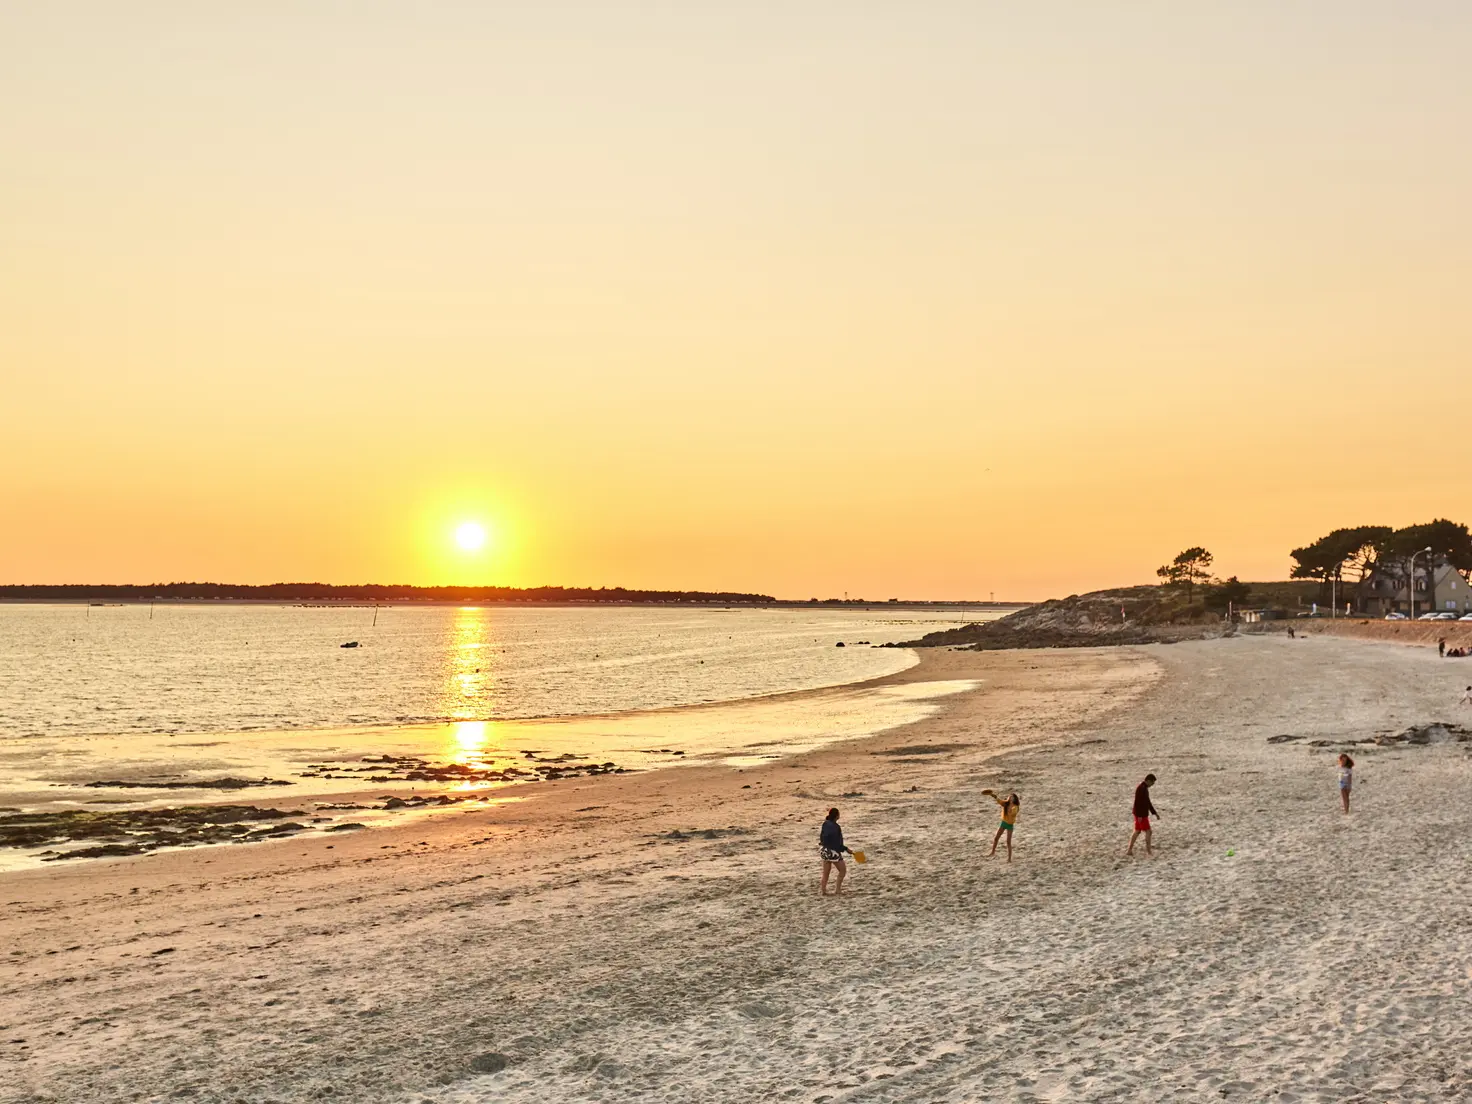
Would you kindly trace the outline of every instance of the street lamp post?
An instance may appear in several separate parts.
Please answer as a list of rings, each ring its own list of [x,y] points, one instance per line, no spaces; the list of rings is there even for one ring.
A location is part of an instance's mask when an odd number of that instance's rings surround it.
[[[1414,573],[1414,562],[1416,557],[1424,553],[1432,553],[1432,548],[1427,548],[1413,552],[1410,558],[1410,566],[1408,582],[1409,620],[1415,620]]]

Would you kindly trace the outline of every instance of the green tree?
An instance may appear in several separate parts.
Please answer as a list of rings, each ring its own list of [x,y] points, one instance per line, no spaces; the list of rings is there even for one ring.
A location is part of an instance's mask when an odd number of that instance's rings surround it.
[[[1291,578],[1320,580],[1324,598],[1330,589],[1331,581],[1343,586],[1346,569],[1353,574],[1353,581],[1359,582],[1387,555],[1395,532],[1387,526],[1361,526],[1335,530],[1305,547],[1293,550],[1291,554],[1296,563],[1291,572]]]
[[[1472,539],[1467,526],[1444,518],[1395,530],[1387,545],[1387,556],[1400,560],[1400,569],[1397,573],[1403,580],[1410,577],[1410,593],[1414,594],[1414,572],[1424,572],[1428,597],[1432,591],[1435,568],[1442,561],[1449,563],[1466,577],[1472,572]],[[1430,555],[1420,554],[1429,547]]]
[[[1240,581],[1235,575],[1226,580],[1206,588],[1203,594],[1203,605],[1208,609],[1221,611],[1233,607],[1239,607],[1245,604],[1251,593],[1251,589],[1249,585]]]
[[[1472,571],[1472,538],[1466,525],[1453,522],[1447,519],[1437,519],[1428,523],[1409,526],[1395,531],[1389,542],[1389,549],[1394,556],[1407,557],[1426,548],[1431,548],[1433,559],[1442,558],[1464,574]]]
[[[1173,585],[1185,584],[1188,605],[1191,603],[1194,585],[1199,582],[1206,582],[1210,577],[1209,569],[1213,561],[1213,555],[1203,547],[1198,546],[1187,549],[1176,556],[1172,562],[1157,569],[1156,575]]]

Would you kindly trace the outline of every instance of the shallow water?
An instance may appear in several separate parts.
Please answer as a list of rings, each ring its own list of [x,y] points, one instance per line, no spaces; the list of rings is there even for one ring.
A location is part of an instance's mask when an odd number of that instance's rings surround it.
[[[158,606],[0,605],[0,738],[250,731],[598,714],[733,700],[798,689],[844,684],[893,672],[913,661],[902,651],[834,646],[839,641],[895,642],[962,622],[959,615],[880,611],[627,608],[280,607],[243,605],[183,604]]]
[[[0,805],[26,809],[134,807],[207,801],[256,801],[361,791],[370,784],[385,791],[501,791],[505,780],[478,776],[415,785],[364,764],[365,757],[402,756],[488,774],[556,759],[637,769],[715,760],[748,764],[906,723],[934,710],[932,699],[965,687],[939,683],[884,687],[850,685],[913,665],[913,652],[859,645],[909,638],[959,622],[947,616],[885,611],[403,608],[379,611],[376,628],[369,608],[199,607],[114,607],[0,606]],[[208,781],[221,778],[274,779],[291,785],[233,791],[155,788],[148,783]],[[132,782],[131,788],[88,786],[103,781]]]

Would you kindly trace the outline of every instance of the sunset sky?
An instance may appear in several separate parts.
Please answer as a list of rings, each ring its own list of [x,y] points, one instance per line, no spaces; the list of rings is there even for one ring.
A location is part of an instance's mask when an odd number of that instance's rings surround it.
[[[778,595],[1028,599],[1144,580],[1185,545],[1206,544],[1223,575],[1284,578],[1290,549],[1340,525],[1472,518],[1472,5],[1457,3],[701,3],[179,3],[57,1],[0,8],[0,582],[279,581],[612,585],[755,590]],[[475,548],[456,536],[467,521],[486,529]]]

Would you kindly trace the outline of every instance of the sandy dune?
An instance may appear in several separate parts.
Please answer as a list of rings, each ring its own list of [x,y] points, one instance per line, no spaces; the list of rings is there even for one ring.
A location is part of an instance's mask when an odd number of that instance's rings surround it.
[[[0,1100],[265,1102],[798,1101],[1155,1100],[1402,1101],[1472,1099],[1471,744],[1359,749],[1354,815],[1340,815],[1332,759],[1337,746],[1421,721],[1458,718],[1456,700],[1470,670],[1425,650],[1323,638],[1259,637],[1133,649],[931,654],[895,681],[979,677],[983,684],[920,724],[744,773],[709,767],[543,785],[528,802],[338,838],[186,852],[0,878],[6,968],[0,979]],[[850,842],[871,855],[842,900],[816,897],[815,835],[826,805],[839,803]],[[1147,769],[1159,774],[1157,858],[1124,860],[1130,790]],[[1014,864],[986,858],[996,811],[979,789],[1015,785],[1024,795]]]

